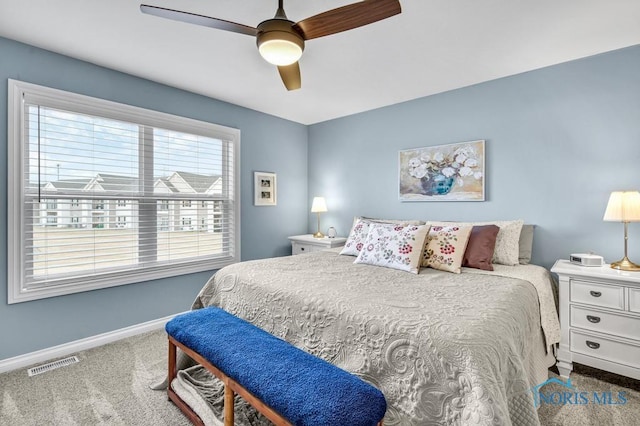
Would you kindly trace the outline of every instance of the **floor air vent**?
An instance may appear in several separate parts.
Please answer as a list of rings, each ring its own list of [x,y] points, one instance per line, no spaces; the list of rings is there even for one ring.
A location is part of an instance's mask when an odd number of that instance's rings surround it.
[[[28,369],[28,375],[29,377],[44,373],[55,369],[77,363],[80,361],[76,356],[66,358],[35,367]]]

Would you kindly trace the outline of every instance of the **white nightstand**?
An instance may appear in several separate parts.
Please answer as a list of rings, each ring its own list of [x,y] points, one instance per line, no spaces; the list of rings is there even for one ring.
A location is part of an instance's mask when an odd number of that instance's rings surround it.
[[[329,237],[319,238],[315,238],[310,234],[301,235],[288,237],[291,242],[293,255],[308,253],[330,248],[343,246],[346,242],[347,238],[343,237],[327,238]]]
[[[573,361],[640,380],[640,272],[627,272],[615,270],[606,265],[601,267],[585,267],[573,264],[566,260],[558,260],[550,271],[559,275],[559,300],[561,331],[561,342],[559,348],[557,365],[561,376],[568,377],[573,368]]]

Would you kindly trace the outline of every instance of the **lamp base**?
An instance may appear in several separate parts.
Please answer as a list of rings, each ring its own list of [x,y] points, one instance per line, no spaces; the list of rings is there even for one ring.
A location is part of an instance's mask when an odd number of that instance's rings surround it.
[[[319,231],[313,234],[314,239],[315,238],[324,238],[324,234]]]
[[[632,262],[625,256],[623,259],[616,262],[611,263],[611,268],[624,271],[629,271],[640,272],[640,265],[636,264]]]

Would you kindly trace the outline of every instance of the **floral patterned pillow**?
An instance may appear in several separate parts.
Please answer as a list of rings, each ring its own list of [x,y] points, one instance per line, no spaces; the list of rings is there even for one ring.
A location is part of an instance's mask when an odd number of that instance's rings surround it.
[[[354,263],[361,263],[397,269],[417,274],[420,268],[420,261],[429,227],[425,225],[376,224],[372,223],[369,228],[369,232],[362,248]]]
[[[429,231],[425,248],[422,258],[422,266],[455,273],[460,273],[463,258],[473,226],[431,226]]]
[[[407,225],[424,225],[425,221],[411,220],[376,219],[375,218],[361,217],[356,216],[354,219],[353,224],[346,243],[343,248],[340,254],[358,256],[363,246],[369,231],[370,224],[389,224],[406,226]]]
[[[347,255],[358,256],[364,244],[370,228],[371,222],[362,219],[358,219],[354,224],[348,237],[347,241],[344,246],[340,253],[342,255]]]

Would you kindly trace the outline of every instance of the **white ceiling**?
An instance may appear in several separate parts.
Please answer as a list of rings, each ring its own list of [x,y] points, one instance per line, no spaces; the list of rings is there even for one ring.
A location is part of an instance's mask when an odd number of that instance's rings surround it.
[[[302,90],[286,92],[275,67],[260,58],[252,37],[141,14],[138,0],[0,0],[0,35],[12,39],[155,81],[305,124],[315,123],[608,51],[640,43],[640,0],[400,0],[403,13],[383,21],[343,33],[308,41],[300,65],[302,73]],[[252,26],[274,15],[278,0],[142,0],[148,4],[216,17]],[[284,6],[290,20],[298,21],[321,12],[354,2],[350,0],[285,0]]]

